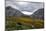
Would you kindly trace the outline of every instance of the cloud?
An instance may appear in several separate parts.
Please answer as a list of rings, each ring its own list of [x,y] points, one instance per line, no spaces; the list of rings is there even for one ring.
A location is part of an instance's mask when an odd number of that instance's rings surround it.
[[[28,15],[32,15],[34,13],[26,11],[21,11],[23,14]]]
[[[16,0],[6,0],[6,6],[10,6],[14,8],[19,10],[20,11],[24,14],[30,15],[31,14],[35,11],[37,10],[35,9],[39,9],[44,7],[43,4],[44,3],[36,2],[38,3],[34,2],[35,3],[31,2],[16,2]]]

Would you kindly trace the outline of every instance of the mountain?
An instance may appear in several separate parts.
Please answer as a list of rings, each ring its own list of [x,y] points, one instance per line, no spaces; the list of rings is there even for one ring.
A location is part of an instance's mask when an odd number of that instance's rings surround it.
[[[5,11],[5,15],[8,16],[19,16],[23,15],[20,11],[9,6],[7,7],[6,7]]]
[[[31,16],[35,18],[35,17],[38,18],[44,19],[44,8],[40,8],[42,9],[39,9],[31,15]]]
[[[13,8],[9,6],[7,8],[6,6],[5,15],[8,16],[24,16],[28,17],[39,18],[44,19],[44,8],[39,9],[31,15],[29,15],[29,16],[24,14],[18,10]]]

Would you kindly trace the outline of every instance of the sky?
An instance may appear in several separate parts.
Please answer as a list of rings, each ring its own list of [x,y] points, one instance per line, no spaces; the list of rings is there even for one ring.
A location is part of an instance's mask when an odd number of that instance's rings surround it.
[[[17,9],[23,13],[23,14],[30,15],[34,13],[36,10],[37,12],[37,9],[43,8],[43,6],[44,8],[43,3],[37,2],[21,2],[22,0],[19,2],[18,0],[16,3],[16,0],[6,0],[6,7],[9,6],[13,7],[13,8]]]

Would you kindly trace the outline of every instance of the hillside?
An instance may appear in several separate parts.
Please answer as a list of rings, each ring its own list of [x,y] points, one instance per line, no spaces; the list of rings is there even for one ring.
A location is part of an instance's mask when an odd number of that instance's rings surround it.
[[[44,19],[44,8],[40,8],[42,9],[39,9],[31,15],[31,16],[35,18]]]
[[[5,14],[6,13],[5,15],[8,16],[19,16],[23,15],[20,11],[9,6],[7,7],[6,8]]]

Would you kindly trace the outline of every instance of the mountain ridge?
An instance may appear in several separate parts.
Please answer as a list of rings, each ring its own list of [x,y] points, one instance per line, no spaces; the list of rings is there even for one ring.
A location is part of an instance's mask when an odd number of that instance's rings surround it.
[[[5,10],[6,16],[21,16],[22,14],[20,11],[9,6],[7,7],[6,8],[6,12]]]

